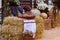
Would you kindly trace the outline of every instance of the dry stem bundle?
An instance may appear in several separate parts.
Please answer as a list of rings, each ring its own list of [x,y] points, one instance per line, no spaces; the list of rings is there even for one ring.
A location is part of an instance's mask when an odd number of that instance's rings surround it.
[[[9,39],[14,40],[22,40],[22,36],[23,24],[23,20],[21,18],[15,17],[6,17],[3,22],[3,24],[1,30],[1,34],[3,38],[3,40],[11,40]]]

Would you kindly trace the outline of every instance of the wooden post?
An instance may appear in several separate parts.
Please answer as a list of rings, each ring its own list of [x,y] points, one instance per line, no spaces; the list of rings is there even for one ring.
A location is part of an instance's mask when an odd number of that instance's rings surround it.
[[[2,2],[2,22],[3,24],[4,13],[4,7],[3,9],[4,4],[4,0],[2,0],[3,4]]]
[[[31,9],[32,7],[32,0],[30,1]]]
[[[36,5],[36,0],[34,0],[34,8],[36,8],[37,4]]]

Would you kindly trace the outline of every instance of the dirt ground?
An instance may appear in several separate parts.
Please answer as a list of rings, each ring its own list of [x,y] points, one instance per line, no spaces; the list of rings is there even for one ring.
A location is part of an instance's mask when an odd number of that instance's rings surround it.
[[[58,28],[54,28],[50,30],[45,30],[41,39],[37,39],[40,40],[60,40],[60,27],[56,27]]]

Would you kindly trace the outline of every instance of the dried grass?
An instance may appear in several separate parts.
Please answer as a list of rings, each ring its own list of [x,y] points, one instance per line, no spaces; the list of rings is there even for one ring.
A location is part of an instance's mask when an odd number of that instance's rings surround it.
[[[6,17],[3,22],[3,24],[1,30],[1,34],[3,38],[3,40],[11,40],[9,39],[14,40],[22,40],[22,36],[23,24],[23,20],[21,18],[15,17]]]
[[[37,25],[36,29],[37,27],[36,34],[36,39],[42,38],[40,37],[42,36],[44,29],[44,25],[43,18],[39,16],[36,16],[35,21],[36,19],[36,27]]]
[[[56,25],[57,27],[60,26],[60,10],[57,14]]]
[[[22,40],[23,39],[22,35],[23,29],[24,24],[22,19],[17,17],[6,17],[3,22],[3,24],[1,30],[1,34],[3,38],[3,40]],[[37,30],[36,31],[36,35],[35,39],[37,39],[41,38],[42,35],[44,30],[44,25],[43,18],[39,16],[36,16],[35,18],[36,22],[36,26]]]

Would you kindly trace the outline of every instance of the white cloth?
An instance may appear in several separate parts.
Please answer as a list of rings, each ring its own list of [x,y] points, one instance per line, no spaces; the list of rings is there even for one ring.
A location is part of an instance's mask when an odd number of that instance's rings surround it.
[[[32,31],[33,35],[33,39],[35,37],[36,29],[36,25],[35,20],[24,20],[24,32],[28,31],[26,30]]]

